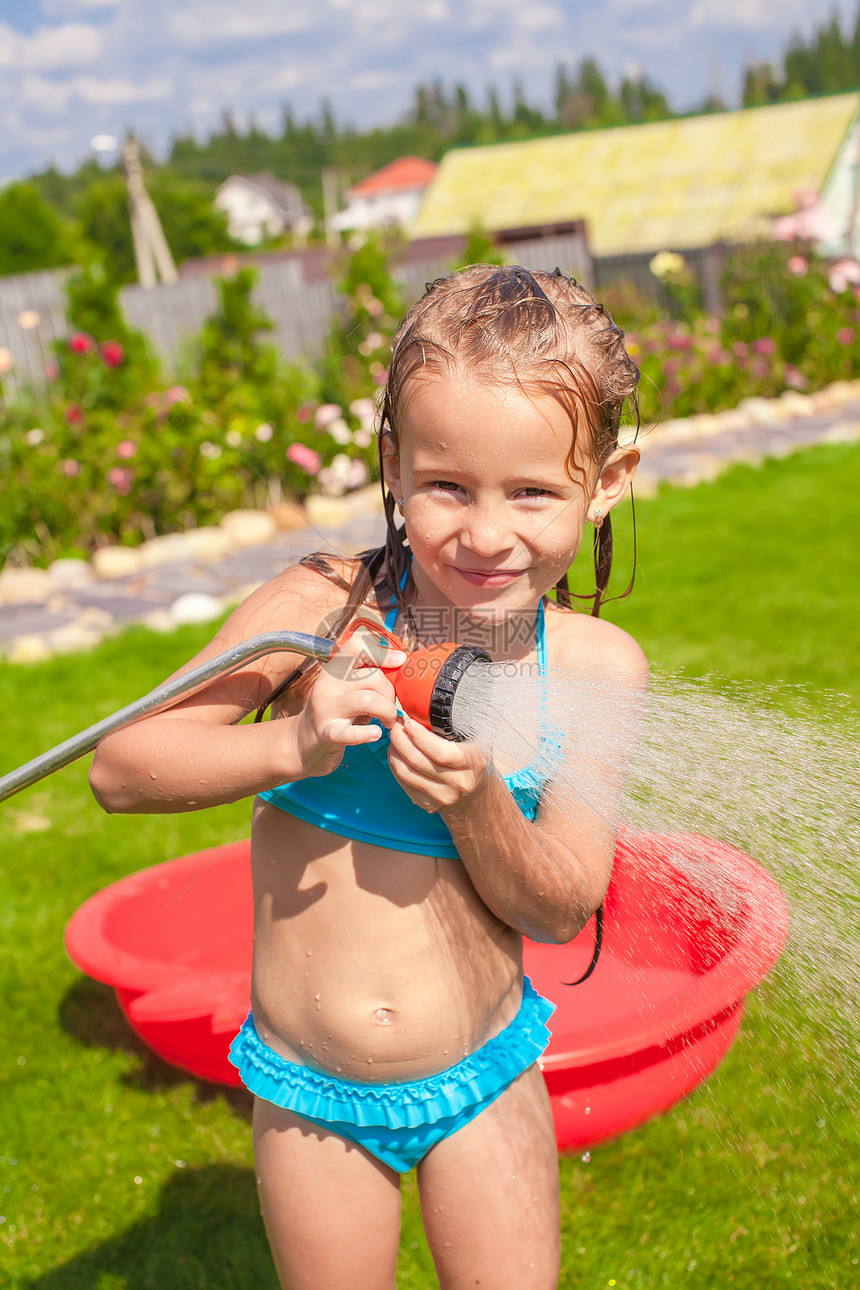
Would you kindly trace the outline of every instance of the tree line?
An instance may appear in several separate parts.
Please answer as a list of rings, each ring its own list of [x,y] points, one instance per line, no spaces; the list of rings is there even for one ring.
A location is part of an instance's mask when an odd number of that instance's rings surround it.
[[[807,41],[797,32],[790,39],[780,65],[763,62],[748,65],[745,70],[742,97],[743,106],[757,106],[810,96],[857,89],[860,85],[860,4],[858,6],[852,30],[843,31],[835,11],[828,21],[817,28]]]

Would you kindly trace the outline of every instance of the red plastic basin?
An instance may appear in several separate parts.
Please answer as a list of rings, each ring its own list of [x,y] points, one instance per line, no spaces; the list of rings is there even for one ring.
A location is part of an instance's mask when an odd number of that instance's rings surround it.
[[[559,1149],[578,1149],[617,1135],[668,1109],[712,1071],[729,1047],[740,1024],[744,996],[776,962],[788,929],[787,908],[777,885],[754,861],[732,848],[696,835],[653,835],[626,830],[620,836],[605,911],[604,948],[595,974],[581,986],[564,985],[582,974],[592,955],[593,931],[589,928],[567,947],[525,943],[525,967],[536,988],[558,1005],[551,1022],[552,1040],[541,1062],[551,1098]],[[129,1024],[161,1058],[198,1077],[235,1086],[241,1081],[227,1059],[228,1047],[248,1011],[252,944],[252,903],[248,840],[164,862],[128,877],[95,894],[76,911],[66,929],[66,949],[73,962],[90,976],[112,985]]]

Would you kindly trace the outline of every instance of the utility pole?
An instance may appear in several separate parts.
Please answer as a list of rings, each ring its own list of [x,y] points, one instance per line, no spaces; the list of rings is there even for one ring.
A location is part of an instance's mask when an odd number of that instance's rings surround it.
[[[148,289],[156,286],[157,276],[163,284],[175,283],[178,277],[174,262],[156,211],[144,185],[137,141],[129,134],[123,146],[122,157],[129,199],[132,233],[138,280],[141,286]]]
[[[338,175],[336,166],[324,166],[321,174],[325,233],[326,244],[335,247],[339,245],[339,238],[337,232],[331,225],[331,220],[338,208]]]

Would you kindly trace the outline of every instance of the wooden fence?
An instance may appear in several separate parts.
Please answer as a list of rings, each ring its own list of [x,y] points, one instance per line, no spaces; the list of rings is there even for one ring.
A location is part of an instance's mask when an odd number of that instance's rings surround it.
[[[13,366],[9,373],[0,375],[3,387],[10,392],[20,386],[45,384],[46,370],[53,361],[53,344],[69,335],[65,312],[66,303],[64,285],[68,270],[50,270],[0,278],[0,348],[10,351]]]
[[[325,257],[294,255],[254,257],[259,276],[253,298],[274,323],[273,337],[285,359],[303,355],[312,359],[318,354],[339,304]],[[10,393],[17,385],[41,385],[53,360],[52,345],[68,336],[65,308],[64,281],[69,269],[0,278],[0,346],[9,349],[15,367],[2,381]],[[174,372],[185,356],[191,357],[194,336],[216,305],[215,275],[223,262],[217,260],[183,276],[174,284],[146,290],[138,286],[125,286],[119,296],[127,321],[146,334],[168,370]],[[620,257],[592,262],[583,231],[504,244],[508,262],[550,271],[558,267],[593,289],[621,277],[631,278],[648,291],[661,289],[647,268],[647,257]],[[447,273],[466,241],[454,237],[411,244],[407,260],[397,268],[407,301],[419,298],[427,282]],[[715,258],[710,250],[686,256],[700,275],[706,265],[711,282],[716,280]]]

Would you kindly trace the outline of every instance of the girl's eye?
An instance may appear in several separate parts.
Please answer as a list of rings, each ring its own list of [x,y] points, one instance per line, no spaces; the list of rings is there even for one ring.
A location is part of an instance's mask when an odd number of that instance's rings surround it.
[[[433,487],[443,491],[456,491],[459,486],[455,483],[451,481],[441,480],[433,481]]]
[[[537,487],[531,487],[529,488],[522,489],[520,495],[526,498],[533,498],[548,497],[552,496],[549,490]]]

